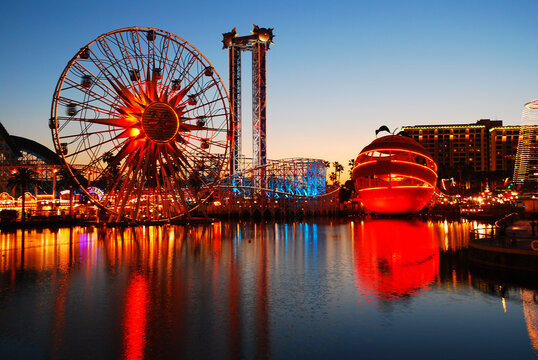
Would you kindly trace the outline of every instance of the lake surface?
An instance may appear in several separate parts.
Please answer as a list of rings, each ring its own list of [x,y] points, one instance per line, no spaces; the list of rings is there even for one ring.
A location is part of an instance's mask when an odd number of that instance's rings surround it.
[[[467,250],[470,229],[477,223],[388,219],[366,219],[357,221],[302,223],[218,223],[192,227],[172,226],[125,229],[69,228],[0,234],[0,359],[294,359],[535,359],[538,355],[538,280],[483,267],[472,261]]]

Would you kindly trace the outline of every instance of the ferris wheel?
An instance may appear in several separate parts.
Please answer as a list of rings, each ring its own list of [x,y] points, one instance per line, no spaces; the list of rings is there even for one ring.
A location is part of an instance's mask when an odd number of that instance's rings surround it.
[[[227,94],[220,77],[205,56],[186,41],[168,32],[148,27],[130,27],[103,34],[85,46],[71,59],[60,77],[53,96],[50,123],[55,149],[64,161],[71,176],[85,194],[102,208],[107,210],[113,220],[150,220],[171,219],[186,215],[200,204],[210,195],[212,186],[218,182],[227,160],[232,137]],[[104,191],[100,201],[85,191],[90,186],[96,186]]]

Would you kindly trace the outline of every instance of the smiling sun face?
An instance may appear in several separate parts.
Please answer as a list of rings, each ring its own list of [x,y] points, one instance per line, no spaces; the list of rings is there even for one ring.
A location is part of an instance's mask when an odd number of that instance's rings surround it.
[[[168,104],[160,102],[156,102],[149,105],[145,110],[142,116],[142,127],[147,137],[152,140],[158,143],[166,143],[174,139],[179,129],[179,118],[176,112]]]
[[[118,100],[121,105],[117,108],[117,112],[121,115],[121,119],[118,119],[121,125],[128,130],[127,134],[140,145],[148,141],[152,143],[161,144],[166,144],[175,141],[181,129],[182,119],[186,104],[186,89],[175,92],[173,88],[161,87],[156,78],[138,86],[127,88],[116,82],[111,82],[118,95]],[[189,131],[188,124],[184,124],[183,131]]]

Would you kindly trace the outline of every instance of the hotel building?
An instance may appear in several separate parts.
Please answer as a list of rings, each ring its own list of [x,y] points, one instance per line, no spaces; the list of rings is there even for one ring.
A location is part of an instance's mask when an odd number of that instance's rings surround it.
[[[482,119],[473,124],[431,125],[403,126],[401,130],[424,146],[438,165],[440,176],[447,176],[451,172],[457,172],[461,175],[462,171],[498,178],[503,176],[510,177],[513,172],[517,149],[520,126],[503,126],[501,120]]]

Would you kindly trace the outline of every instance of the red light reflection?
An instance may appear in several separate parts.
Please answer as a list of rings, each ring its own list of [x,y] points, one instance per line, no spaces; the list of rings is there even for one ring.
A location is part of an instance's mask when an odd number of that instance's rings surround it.
[[[149,302],[147,280],[144,276],[137,274],[131,278],[126,295],[126,301],[124,319],[124,343],[123,358],[131,360],[144,358],[144,349],[146,341],[146,328],[148,305]]]
[[[438,274],[439,254],[439,240],[433,229],[423,222],[397,219],[366,220],[361,226],[355,226],[353,233],[353,256],[356,284],[359,291],[363,296],[365,292],[372,292],[381,299],[388,300],[394,300],[411,295],[416,295],[418,290],[434,282]]]

